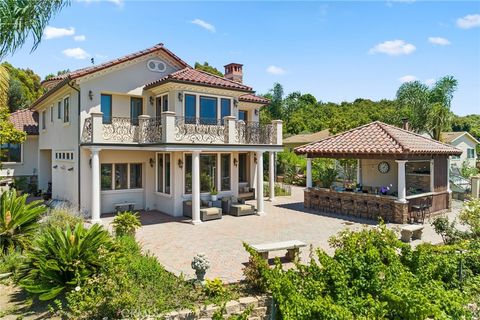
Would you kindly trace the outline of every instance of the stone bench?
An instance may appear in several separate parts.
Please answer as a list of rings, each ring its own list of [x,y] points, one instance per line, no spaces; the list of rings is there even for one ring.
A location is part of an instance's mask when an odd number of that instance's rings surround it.
[[[127,202],[123,203],[120,203],[114,204],[115,210],[116,213],[120,212],[129,211],[134,211],[135,203],[133,202]]]
[[[424,225],[405,225],[401,227],[401,240],[408,243],[409,242],[413,239],[413,240],[417,239],[421,239],[424,227],[422,226]]]
[[[286,258],[290,260],[294,260],[298,258],[299,252],[299,248],[307,246],[307,244],[301,241],[297,240],[287,241],[270,243],[251,245],[251,246],[263,259],[268,259],[268,253],[271,251],[287,250]]]

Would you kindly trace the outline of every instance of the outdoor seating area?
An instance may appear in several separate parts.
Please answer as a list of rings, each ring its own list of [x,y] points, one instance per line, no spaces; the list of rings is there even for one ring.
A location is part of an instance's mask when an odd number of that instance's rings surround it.
[[[304,207],[323,212],[335,213],[373,220],[382,219],[386,222],[403,223],[423,223],[433,215],[443,213],[451,209],[451,192],[449,182],[449,167],[450,157],[462,153],[459,149],[408,131],[408,123],[404,123],[404,129],[376,121],[328,138],[296,148],[295,153],[307,155],[307,188],[304,193]],[[314,158],[356,159],[356,179],[352,181],[343,181],[343,187],[333,185],[328,188],[318,188],[312,184],[312,162]]]
[[[220,219],[222,218],[222,215],[230,215],[238,217],[243,216],[256,214],[256,209],[254,205],[250,204],[246,204],[244,199],[238,198],[234,196],[226,196],[219,200],[213,201],[202,200],[200,210],[200,217],[201,221],[206,221]],[[188,200],[183,202],[183,215],[186,217],[192,218],[192,200]]]

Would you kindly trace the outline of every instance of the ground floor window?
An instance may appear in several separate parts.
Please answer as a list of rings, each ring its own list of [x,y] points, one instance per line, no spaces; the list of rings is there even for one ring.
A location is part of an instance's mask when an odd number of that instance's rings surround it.
[[[239,156],[238,166],[239,174],[239,182],[247,182],[248,180],[247,176],[248,160],[248,155],[245,153],[240,153]]]
[[[21,156],[22,149],[21,144],[5,143],[7,144],[1,144],[0,147],[0,161],[3,162],[11,162],[15,163],[15,162],[19,163],[22,159],[22,154]]]
[[[157,192],[168,194],[170,194],[171,190],[171,155],[168,153],[158,153],[157,156]]]
[[[217,154],[200,154],[200,192],[205,193],[211,192],[213,189],[218,190],[217,181]],[[190,194],[192,191],[192,155],[188,153],[185,157],[185,193]]]
[[[101,190],[111,190],[134,189],[138,189],[143,187],[142,163],[121,163],[107,164],[103,163],[105,164],[101,164]]]
[[[230,154],[221,154],[221,191],[224,191],[231,190],[231,174],[230,170],[231,156]]]

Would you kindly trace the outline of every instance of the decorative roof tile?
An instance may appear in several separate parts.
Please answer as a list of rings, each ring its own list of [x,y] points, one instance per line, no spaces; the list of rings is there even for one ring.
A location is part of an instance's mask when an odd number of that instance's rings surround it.
[[[38,124],[38,113],[33,111],[29,109],[23,109],[10,114],[10,120],[13,124],[16,129],[26,132],[29,135],[39,135]]]
[[[363,155],[375,156],[392,155],[460,155],[462,151],[449,145],[414,133],[391,125],[377,121],[327,138],[326,139],[295,148],[296,154],[306,154],[316,156],[332,157],[350,155],[348,156]]]
[[[167,82],[175,82],[190,83],[209,86],[235,90],[251,92],[252,88],[231,80],[211,74],[207,72],[195,69],[190,67],[186,67],[186,68],[179,70],[168,75],[158,80],[152,82],[145,85],[145,89],[149,89],[158,86]]]
[[[270,103],[270,100],[266,98],[262,97],[252,94],[246,94],[239,97],[239,101],[257,103],[263,104],[265,105]]]

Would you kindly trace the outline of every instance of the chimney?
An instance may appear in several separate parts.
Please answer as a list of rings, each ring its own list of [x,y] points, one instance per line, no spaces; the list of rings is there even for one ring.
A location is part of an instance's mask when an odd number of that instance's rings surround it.
[[[241,64],[235,63],[231,63],[224,66],[225,70],[225,78],[240,83],[244,82],[243,81],[243,73],[242,69],[243,65]]]
[[[409,122],[408,118],[403,118],[402,120],[403,126],[402,126],[404,130],[409,130]]]

